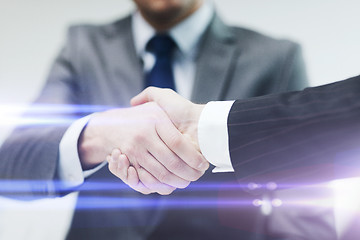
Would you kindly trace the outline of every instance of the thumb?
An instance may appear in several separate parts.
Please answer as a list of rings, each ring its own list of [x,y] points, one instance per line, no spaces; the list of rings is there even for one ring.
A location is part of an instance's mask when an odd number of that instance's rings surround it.
[[[154,87],[148,87],[140,93],[132,98],[130,102],[131,105],[134,106],[140,105],[149,102],[154,101],[154,94],[153,92],[157,90],[155,90],[156,88]]]

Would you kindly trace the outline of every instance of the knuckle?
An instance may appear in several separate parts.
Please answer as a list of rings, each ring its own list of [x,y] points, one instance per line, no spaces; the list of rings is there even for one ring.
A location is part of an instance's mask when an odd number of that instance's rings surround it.
[[[175,171],[181,170],[183,168],[183,164],[181,160],[179,159],[174,158],[168,161],[169,162],[168,165],[170,170]]]
[[[150,129],[157,129],[160,122],[158,115],[157,116],[156,111],[153,111],[148,117],[146,129],[143,130],[146,131],[150,131]]]
[[[196,171],[190,176],[191,180],[189,181],[196,181],[205,173],[198,171]]]
[[[191,153],[191,157],[189,157],[189,159],[192,165],[196,166],[200,165],[203,161],[203,160],[200,154],[196,154],[198,153],[196,152],[197,153],[193,152]]]
[[[134,140],[134,144],[136,144],[143,143],[146,139],[146,138],[143,133],[143,131],[139,131],[138,133],[134,135],[134,139],[132,140]]]
[[[128,156],[130,153],[131,155],[132,149],[132,147],[128,144],[124,145],[122,148],[123,154],[126,154]]]
[[[149,87],[147,87],[146,90],[149,94],[150,93],[154,91],[155,89],[155,87],[151,86]]]
[[[159,108],[157,103],[155,102],[149,102],[145,104],[147,105],[147,107],[155,108],[154,109],[155,111],[158,107]]]
[[[123,153],[126,154],[127,158],[128,157],[134,156],[134,148],[129,145],[128,145],[124,147],[123,148]]]
[[[152,91],[153,87],[151,86],[148,87],[147,86],[143,92],[145,93],[148,93]]]
[[[180,137],[177,135],[173,135],[170,139],[169,144],[172,149],[175,149],[181,146],[182,142]]]
[[[164,93],[168,94],[172,94],[173,90],[169,88],[165,88],[167,89],[163,89]]]
[[[168,172],[162,171],[158,173],[158,180],[163,183],[168,183],[170,176],[170,174]]]
[[[205,159],[204,158],[201,154],[197,154],[197,156],[192,159],[194,159],[193,161],[193,165],[196,169],[201,170],[199,171],[205,170],[203,165],[207,166],[206,170],[209,166],[208,161]],[[201,169],[199,169],[200,167],[200,163],[201,165]]]

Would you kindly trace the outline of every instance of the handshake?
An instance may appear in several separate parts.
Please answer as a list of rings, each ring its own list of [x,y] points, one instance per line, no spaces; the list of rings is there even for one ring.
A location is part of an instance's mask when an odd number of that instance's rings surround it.
[[[198,180],[205,172],[210,165],[201,153],[198,142],[197,131],[198,122],[204,105],[195,104],[183,98],[170,89],[161,89],[153,87],[149,87],[131,100],[132,108],[116,109],[94,114],[80,136],[78,147],[81,162],[83,169],[89,169],[100,163],[106,158],[110,171],[135,190],[144,194],[148,194],[156,192],[163,195],[171,194],[176,188],[185,188],[193,181]]]

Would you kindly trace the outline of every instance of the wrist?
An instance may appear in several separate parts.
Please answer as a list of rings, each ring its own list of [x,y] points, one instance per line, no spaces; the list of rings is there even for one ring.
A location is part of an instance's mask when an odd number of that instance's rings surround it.
[[[81,164],[83,170],[87,170],[92,168],[104,161],[106,154],[105,150],[104,150],[103,146],[106,146],[104,139],[101,138],[102,135],[99,132],[98,126],[95,126],[98,118],[101,113],[95,113],[92,117],[82,131],[79,138],[78,143],[78,149],[79,157]]]

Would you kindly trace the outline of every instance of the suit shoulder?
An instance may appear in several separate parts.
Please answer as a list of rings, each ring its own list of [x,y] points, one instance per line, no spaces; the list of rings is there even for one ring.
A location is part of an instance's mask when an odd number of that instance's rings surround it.
[[[231,30],[238,44],[247,46],[245,48],[251,50],[255,49],[263,51],[267,50],[272,51],[293,51],[301,47],[299,44],[291,40],[285,39],[278,39],[264,34],[256,31],[241,27],[230,27]]]
[[[68,31],[68,37],[72,38],[89,39],[103,38],[107,38],[112,36],[127,26],[129,27],[130,25],[131,20],[130,15],[126,17],[109,23],[101,24],[91,24],[87,23],[83,24],[77,24],[69,26]]]

